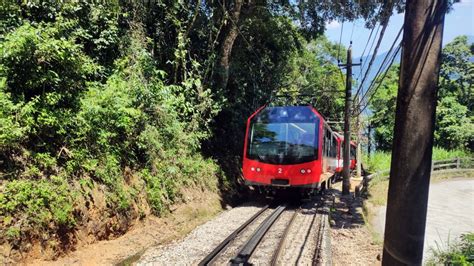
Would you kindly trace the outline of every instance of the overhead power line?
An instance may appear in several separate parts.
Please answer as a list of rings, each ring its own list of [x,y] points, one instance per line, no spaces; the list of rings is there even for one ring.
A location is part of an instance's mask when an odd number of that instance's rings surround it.
[[[340,50],[342,38],[343,31],[344,25],[344,12],[343,15],[342,24],[341,28],[340,37],[338,49],[337,60],[339,64],[340,62]]]
[[[361,58],[364,57],[366,49],[367,49],[369,43],[375,28],[375,26],[373,27],[372,28],[367,41],[362,54]]]
[[[350,37],[350,43],[352,43],[353,33],[354,33],[355,21],[353,21],[352,29]]]
[[[360,58],[361,62],[363,60],[366,50],[370,41],[375,28],[375,26],[373,27],[372,28],[368,38],[362,54]],[[365,65],[365,61],[364,63],[360,69],[358,77],[357,76],[356,80],[360,80],[359,79],[362,75],[363,70]],[[375,41],[375,36],[374,39]],[[378,30],[377,31],[378,33]]]
[[[396,37],[392,43],[392,44],[383,60],[376,74],[374,79],[371,82],[371,83],[368,88],[364,94],[365,95],[360,98],[363,99],[369,90],[373,85],[376,79],[380,74],[382,70],[382,69],[386,69],[383,67],[389,62],[388,58],[390,58],[392,52],[395,46],[395,45],[400,37],[403,30],[403,25],[402,25]]]
[[[397,48],[395,52],[393,54],[392,58],[390,59],[390,63],[387,68],[382,77],[378,81],[377,85],[371,94],[369,98],[366,102],[363,108],[359,111],[357,115],[361,113],[366,109],[383,82],[388,72],[401,48],[401,43],[400,43]],[[358,110],[362,105],[362,101],[361,101],[358,107]],[[364,96],[364,98],[367,94],[367,92]]]
[[[375,33],[374,38],[372,41],[371,45],[368,51],[367,52],[368,55],[366,56],[368,57],[370,53],[371,50],[372,52],[372,49],[375,43],[375,41],[377,38],[377,36],[379,33],[381,25],[379,24],[377,27],[377,29]],[[358,79],[361,75],[362,76],[363,69],[364,69],[366,65],[368,60],[365,60],[361,68],[361,72],[360,70]],[[370,37],[368,40],[369,43],[370,39]]]
[[[368,67],[356,93],[355,96],[356,97],[358,96],[363,87],[363,85],[368,76],[368,73],[370,73],[370,70],[375,59],[382,40],[384,36],[385,31],[387,27],[389,19],[387,19],[382,25],[382,29],[380,33],[379,38],[378,40],[371,59],[369,63]]]

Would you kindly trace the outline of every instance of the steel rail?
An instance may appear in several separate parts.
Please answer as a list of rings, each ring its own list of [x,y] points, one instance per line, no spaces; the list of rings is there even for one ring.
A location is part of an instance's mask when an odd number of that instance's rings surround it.
[[[267,205],[260,210],[250,218],[225,239],[211,252],[202,260],[201,261],[198,265],[201,266],[207,265],[214,260],[214,259],[230,242],[236,238],[238,234],[240,234],[243,230],[266,210],[270,207]]]
[[[286,208],[285,204],[277,207],[273,213],[264,220],[250,238],[243,246],[234,258],[230,261],[232,265],[247,265],[250,257],[257,246],[265,235],[269,229],[278,218],[281,214]]]
[[[292,226],[296,217],[299,212],[299,208],[297,211],[296,209],[292,216],[279,242],[277,249],[274,254],[271,261],[271,265],[277,265],[277,262],[280,256],[281,256],[282,250],[284,246],[285,245],[289,230]]]
[[[316,240],[316,248],[314,253],[313,254],[312,262],[313,265],[317,265],[319,264],[319,260],[321,256],[321,249],[323,238],[325,227],[325,223],[324,219],[325,219],[323,214],[320,214],[320,220],[317,233]]]

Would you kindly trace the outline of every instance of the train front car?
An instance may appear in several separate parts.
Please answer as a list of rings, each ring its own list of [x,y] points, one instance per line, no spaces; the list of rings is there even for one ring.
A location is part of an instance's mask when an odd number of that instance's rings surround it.
[[[247,185],[262,188],[266,190],[278,188],[302,188],[305,192],[320,188],[321,183],[328,177],[327,171],[323,171],[323,167],[330,163],[323,163],[323,145],[324,119],[316,110],[309,106],[279,106],[275,107],[263,107],[255,113],[248,119],[243,160],[243,175]]]

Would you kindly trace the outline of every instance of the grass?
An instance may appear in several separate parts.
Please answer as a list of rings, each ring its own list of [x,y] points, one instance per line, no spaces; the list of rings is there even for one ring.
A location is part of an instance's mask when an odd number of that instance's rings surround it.
[[[390,169],[391,159],[391,153],[387,152],[377,151],[369,157],[365,153],[363,160],[364,166],[368,171],[373,173],[381,171]],[[440,160],[444,160],[458,158],[466,158],[473,157],[473,154],[467,151],[461,150],[446,150],[442,148],[434,147],[433,152],[432,160],[436,161]]]
[[[365,153],[363,160],[364,167],[370,172],[374,173],[377,172],[390,169],[391,158],[391,154],[387,152],[382,152],[378,151],[374,153],[369,157]]]
[[[432,155],[433,160],[437,161],[438,160],[444,160],[456,158],[464,158],[471,157],[474,155],[473,154],[463,150],[446,150],[442,148],[435,147],[433,150],[433,157]]]

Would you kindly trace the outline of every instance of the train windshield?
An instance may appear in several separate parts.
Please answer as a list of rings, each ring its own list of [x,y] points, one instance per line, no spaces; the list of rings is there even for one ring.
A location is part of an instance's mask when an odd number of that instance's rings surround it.
[[[309,162],[317,159],[318,151],[319,119],[312,111],[310,107],[304,106],[290,106],[288,107],[267,107],[252,119],[249,131],[249,137],[247,153],[247,158],[271,164],[295,164]]]

